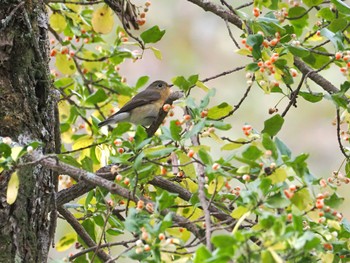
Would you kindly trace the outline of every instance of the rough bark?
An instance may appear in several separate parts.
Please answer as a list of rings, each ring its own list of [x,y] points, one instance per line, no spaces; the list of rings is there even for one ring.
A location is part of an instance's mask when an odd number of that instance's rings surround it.
[[[43,145],[39,150],[44,154],[58,152],[60,148],[57,125],[57,98],[50,81],[48,65],[49,59],[48,53],[47,18],[44,2],[39,0],[28,1],[0,0],[0,137],[7,136],[20,145],[25,145],[33,141],[40,141]],[[9,205],[6,201],[6,192],[8,182],[11,172],[1,172],[0,179],[0,262],[46,262],[56,218],[50,215],[54,203],[56,188],[56,176],[51,171],[37,165],[17,170],[20,182],[19,191],[15,204]]]

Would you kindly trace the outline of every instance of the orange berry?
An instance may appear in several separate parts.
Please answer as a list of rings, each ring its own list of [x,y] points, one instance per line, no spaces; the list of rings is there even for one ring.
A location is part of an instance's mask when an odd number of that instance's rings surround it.
[[[207,117],[208,113],[208,111],[207,110],[203,110],[201,113],[201,118],[203,118]]]
[[[147,243],[144,247],[144,251],[146,251],[146,252],[151,250],[151,248]]]
[[[316,201],[316,206],[315,204],[316,208],[321,209],[324,207],[324,203],[322,199],[320,199]]]
[[[56,49],[53,49],[52,51],[51,49],[50,56],[53,57],[57,54],[57,50]]]
[[[246,39],[242,39],[241,42],[244,46],[246,43]]]
[[[320,36],[321,34],[320,30],[319,32],[318,30],[316,33],[317,36]]]
[[[341,52],[337,52],[335,55],[335,59],[338,60],[340,60],[342,57],[342,53]]]
[[[141,13],[140,16],[140,18],[145,18],[146,14],[145,13]]]
[[[162,175],[166,175],[167,173],[167,169],[165,167],[161,166],[160,170],[160,174]]]
[[[264,65],[265,64],[261,61],[259,61],[258,64],[259,67],[263,67]]]
[[[192,150],[192,149],[188,151],[187,155],[190,159],[191,158],[193,157],[195,153],[194,150]]]
[[[289,189],[291,192],[295,192],[297,188],[296,185],[291,185],[289,188]]]
[[[294,195],[294,193],[292,193],[287,189],[285,189],[284,192],[285,196],[289,199],[291,199]]]
[[[292,215],[293,214],[289,213],[287,215],[287,220],[290,221],[292,220]]]
[[[129,178],[125,178],[124,181],[124,182],[125,185],[129,185],[130,183],[130,182]]]
[[[163,233],[160,233],[158,236],[159,240],[165,240],[166,237],[165,236]]]
[[[134,137],[133,136],[129,136],[128,139],[131,143],[132,142],[134,141]]]
[[[279,40],[275,38],[270,41],[270,46],[276,46],[279,41],[277,41]]]
[[[117,149],[118,153],[123,154],[124,152],[124,148],[119,148]]]
[[[169,117],[173,117],[174,116],[174,112],[175,111],[171,110],[169,112]]]
[[[107,202],[109,206],[113,206],[114,204],[113,200],[108,200]]]
[[[69,51],[68,47],[62,47],[61,50],[61,54],[68,54],[69,52]]]
[[[146,7],[148,7],[152,4],[151,3],[150,1],[146,1],[145,4]]]
[[[186,114],[185,116],[184,114],[184,120],[187,121],[191,120],[191,115]]]
[[[332,244],[328,243],[325,243],[323,246],[325,250],[332,250],[333,248]]]

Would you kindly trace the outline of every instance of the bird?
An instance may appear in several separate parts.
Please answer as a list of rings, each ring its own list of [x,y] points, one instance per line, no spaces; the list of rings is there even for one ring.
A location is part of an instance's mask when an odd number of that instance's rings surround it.
[[[171,92],[169,85],[165,81],[157,80],[152,83],[144,90],[137,94],[129,101],[117,112],[110,116],[105,120],[98,123],[98,128],[102,127],[106,125],[113,124],[121,122],[129,122],[137,125],[141,125],[146,127],[151,125],[155,121],[158,116],[160,108],[163,106],[166,100],[169,96]]]

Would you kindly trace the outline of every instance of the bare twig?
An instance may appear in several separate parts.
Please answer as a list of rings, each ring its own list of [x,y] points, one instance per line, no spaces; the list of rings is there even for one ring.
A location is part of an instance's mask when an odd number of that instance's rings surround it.
[[[341,123],[340,118],[340,112],[339,108],[337,108],[336,113],[336,118],[337,134],[337,139],[339,147],[342,153],[348,161],[350,157],[346,152],[345,149],[341,141],[341,136],[340,121]]]
[[[79,236],[80,236],[87,246],[96,248],[97,246],[93,239],[92,239],[83,227],[71,213],[66,209],[62,207],[58,207],[59,212],[67,221],[73,228]],[[104,250],[99,249],[97,252],[98,257],[105,262],[107,261],[112,262],[114,262],[110,256],[103,251]]]

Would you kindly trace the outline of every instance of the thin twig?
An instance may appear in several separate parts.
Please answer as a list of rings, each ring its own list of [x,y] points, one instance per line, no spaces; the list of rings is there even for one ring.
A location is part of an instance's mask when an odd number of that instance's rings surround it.
[[[74,216],[66,209],[62,207],[58,207],[59,212],[67,221],[73,228],[76,232],[82,239],[87,246],[92,247],[96,247],[97,245],[87,232]],[[101,249],[97,251],[97,253],[98,257],[105,262],[107,261],[110,262],[114,262],[112,258],[102,250]]]
[[[337,134],[337,138],[339,147],[342,153],[348,161],[350,157],[346,152],[345,149],[341,141],[341,136],[340,121],[341,123],[340,118],[340,112],[339,108],[337,108],[336,113],[336,118]]]

